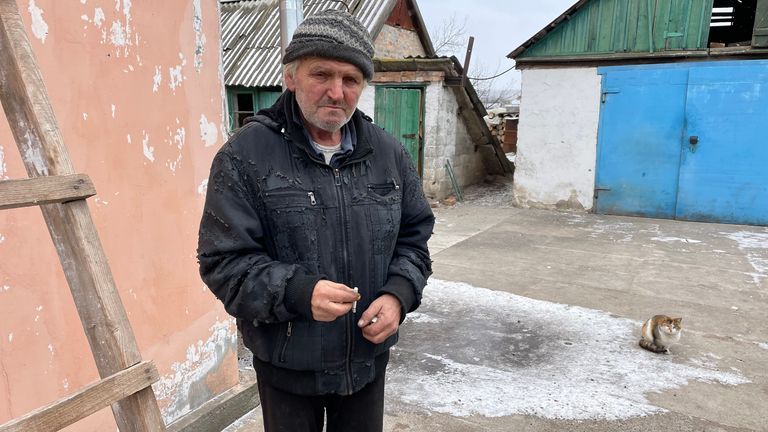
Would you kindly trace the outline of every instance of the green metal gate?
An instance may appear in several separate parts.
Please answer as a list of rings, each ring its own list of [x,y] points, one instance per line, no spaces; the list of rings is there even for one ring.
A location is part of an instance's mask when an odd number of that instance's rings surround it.
[[[375,96],[375,122],[385,130],[398,139],[404,146],[410,155],[421,176],[422,170],[422,133],[421,129],[423,112],[423,88],[377,86]]]

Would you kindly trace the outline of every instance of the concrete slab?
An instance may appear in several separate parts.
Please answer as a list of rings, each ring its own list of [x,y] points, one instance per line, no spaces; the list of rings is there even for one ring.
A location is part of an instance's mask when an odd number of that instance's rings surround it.
[[[768,321],[764,318],[768,299],[768,228],[697,223],[468,205],[438,209],[433,248],[434,273],[421,308],[403,323],[401,341],[393,352],[388,378],[385,431],[656,431],[768,431]],[[683,317],[684,332],[680,343],[667,355],[650,353],[636,346],[642,321],[659,312]],[[257,411],[227,432],[263,430]]]

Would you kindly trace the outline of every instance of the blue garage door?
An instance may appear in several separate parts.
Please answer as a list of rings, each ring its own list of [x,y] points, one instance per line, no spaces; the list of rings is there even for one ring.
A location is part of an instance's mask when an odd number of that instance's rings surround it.
[[[598,69],[603,76],[603,99],[599,131],[596,188],[596,212],[603,213],[720,222],[768,225],[768,133],[764,132],[768,126],[768,61],[748,61],[744,62],[715,62],[631,67],[608,67]]]

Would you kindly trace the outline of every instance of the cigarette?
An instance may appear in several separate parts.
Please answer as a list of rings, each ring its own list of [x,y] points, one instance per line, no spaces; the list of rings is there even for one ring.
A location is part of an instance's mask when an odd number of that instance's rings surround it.
[[[353,303],[352,309],[352,313],[355,314],[356,312],[357,301],[356,299]],[[355,293],[358,293],[358,287],[354,287],[353,289]]]
[[[371,320],[367,326],[369,326],[375,324],[378,320],[378,316],[374,316]]]

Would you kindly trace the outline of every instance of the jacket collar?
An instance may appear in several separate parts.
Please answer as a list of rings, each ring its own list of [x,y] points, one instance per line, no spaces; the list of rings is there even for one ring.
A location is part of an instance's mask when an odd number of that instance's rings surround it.
[[[312,157],[317,158],[316,152],[310,143],[304,128],[300,121],[293,121],[301,118],[298,110],[298,106],[295,100],[295,95],[291,90],[286,90],[271,107],[261,110],[254,116],[246,119],[244,123],[258,122],[284,135]],[[369,136],[363,124],[371,120],[357,108],[352,117],[353,127],[349,130],[354,130],[357,138],[352,152],[341,165],[367,158],[374,151],[370,144]]]

